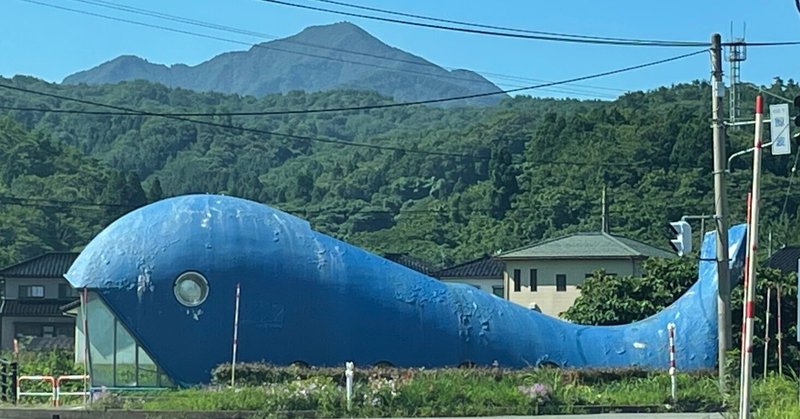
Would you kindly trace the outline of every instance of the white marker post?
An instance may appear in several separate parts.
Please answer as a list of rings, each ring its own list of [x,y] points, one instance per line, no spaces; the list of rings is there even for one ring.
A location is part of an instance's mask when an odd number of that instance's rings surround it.
[[[238,282],[236,286],[235,303],[234,321],[233,342],[232,360],[231,373],[231,386],[234,387],[235,385],[235,372],[237,351],[238,339],[238,326],[239,314],[240,292],[240,285]]]
[[[346,362],[346,368],[345,372],[346,380],[346,388],[347,406],[347,410],[350,411],[352,407],[353,386],[354,370],[354,362]]]
[[[81,294],[81,313],[83,325],[83,336],[84,378],[84,404],[92,403],[92,397],[90,397],[90,384],[89,380],[90,374],[90,362],[88,320],[88,306],[89,300],[88,293],[88,289],[84,287]],[[18,343],[16,339],[14,340],[15,348],[15,356],[18,351]]]
[[[671,381],[671,397],[674,404],[677,400],[677,382],[676,371],[677,373],[676,365],[675,342],[675,329],[676,327],[674,323],[669,323],[667,327],[668,331],[669,339],[669,373]]]

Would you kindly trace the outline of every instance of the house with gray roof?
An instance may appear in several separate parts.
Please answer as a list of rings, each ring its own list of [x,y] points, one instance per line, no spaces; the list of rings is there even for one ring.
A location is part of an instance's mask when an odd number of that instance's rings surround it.
[[[432,274],[443,282],[468,284],[487,292],[492,293],[504,299],[503,275],[504,269],[504,263],[487,255],[482,257],[446,268]]]
[[[77,257],[79,253],[67,252],[50,252],[0,269],[0,280],[2,280],[3,294],[0,304],[0,349],[9,350],[13,348],[15,339],[30,348],[60,346],[71,350],[73,346],[75,319],[63,315],[62,306],[75,300],[79,296],[63,276]]]
[[[798,261],[800,261],[800,246],[796,245],[791,245],[789,246],[785,246],[775,251],[769,259],[766,264],[768,267],[778,269],[786,274],[799,272]]]
[[[580,294],[580,285],[597,270],[604,270],[607,275],[641,276],[643,272],[643,262],[650,257],[673,258],[674,254],[670,252],[641,242],[605,232],[574,233],[572,234],[543,241],[502,253],[496,257],[505,264],[503,280],[506,299],[529,308],[537,307],[544,313],[555,316],[567,310]]]
[[[382,256],[386,259],[422,273],[426,275],[430,275],[437,270],[437,267],[432,263],[422,259],[417,258],[406,253],[387,253]]]

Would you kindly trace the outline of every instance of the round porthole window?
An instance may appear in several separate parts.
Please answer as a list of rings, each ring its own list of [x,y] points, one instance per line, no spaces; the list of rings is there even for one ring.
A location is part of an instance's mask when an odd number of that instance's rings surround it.
[[[207,280],[204,276],[197,272],[190,271],[182,274],[176,279],[174,287],[174,293],[178,301],[183,305],[189,307],[194,307],[203,303],[207,299],[209,289]]]

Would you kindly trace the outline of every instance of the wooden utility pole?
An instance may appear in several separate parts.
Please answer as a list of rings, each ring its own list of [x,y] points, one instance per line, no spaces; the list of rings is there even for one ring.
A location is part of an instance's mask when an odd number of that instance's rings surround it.
[[[726,351],[732,347],[731,332],[730,297],[730,278],[728,256],[728,235],[726,181],[726,156],[722,110],[722,102],[724,94],[724,85],[722,79],[722,58],[721,35],[717,33],[712,35],[711,42],[712,84],[712,111],[714,182],[716,233],[716,257],[718,280],[717,315],[718,323],[718,360],[719,384],[722,391],[726,390]]]

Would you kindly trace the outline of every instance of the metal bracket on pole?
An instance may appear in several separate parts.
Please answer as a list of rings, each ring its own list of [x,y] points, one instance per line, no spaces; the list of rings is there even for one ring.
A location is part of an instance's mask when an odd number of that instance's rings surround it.
[[[710,219],[716,219],[714,220],[721,218],[717,215],[685,215],[681,217],[682,222],[683,221],[691,220],[693,219],[697,220],[697,219],[701,220]]]
[[[723,121],[723,125],[727,126],[731,126],[733,127],[738,126],[751,125],[755,125],[756,122],[753,120],[749,121],[729,122],[727,122]],[[770,119],[766,119],[762,122],[765,124],[769,124],[771,121]]]
[[[750,147],[750,148],[743,150],[740,151],[733,154],[728,158],[727,167],[725,171],[726,173],[730,173],[731,164],[733,159],[740,156],[748,154],[754,151],[756,147]],[[766,143],[761,145],[761,147],[769,147],[772,145],[772,141]]]

